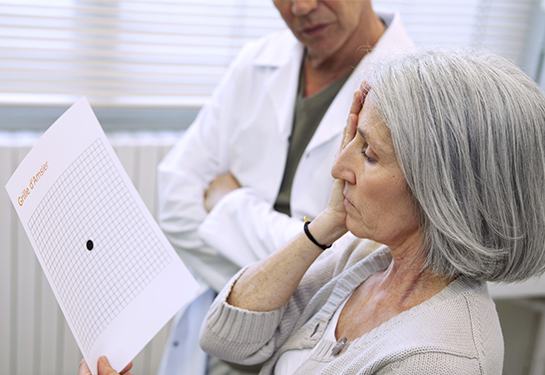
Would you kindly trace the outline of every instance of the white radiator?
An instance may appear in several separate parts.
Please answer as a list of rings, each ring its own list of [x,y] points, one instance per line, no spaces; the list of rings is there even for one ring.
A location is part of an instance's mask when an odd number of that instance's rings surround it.
[[[32,249],[4,188],[10,176],[38,138],[38,134],[22,133],[0,133],[0,219],[0,374],[21,375],[73,375],[77,373],[78,364],[82,357]],[[156,210],[156,166],[182,133],[127,133],[108,136],[124,167],[151,213],[155,216]],[[134,361],[133,373],[145,375],[156,373],[168,332],[168,325],[147,346]]]

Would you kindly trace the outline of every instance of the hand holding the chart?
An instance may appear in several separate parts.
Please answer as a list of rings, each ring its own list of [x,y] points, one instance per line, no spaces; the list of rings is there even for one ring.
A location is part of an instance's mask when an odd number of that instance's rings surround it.
[[[104,356],[99,358],[97,366],[98,371],[98,375],[132,375],[128,372],[132,367],[132,361],[119,373],[118,373],[111,367],[109,362],[107,358]],[[80,362],[78,375],[91,375],[91,372],[84,359]]]

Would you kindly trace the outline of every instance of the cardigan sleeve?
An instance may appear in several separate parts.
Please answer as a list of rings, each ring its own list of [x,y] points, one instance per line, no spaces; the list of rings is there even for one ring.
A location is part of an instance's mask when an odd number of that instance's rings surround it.
[[[200,344],[204,351],[224,360],[245,365],[252,365],[261,363],[269,359],[275,352],[291,335],[295,326],[308,303],[339,273],[354,262],[354,258],[361,258],[379,246],[371,241],[361,241],[349,235],[339,240],[335,247],[323,253],[308,270],[295,292],[286,305],[277,310],[266,312],[249,311],[232,306],[227,303],[227,299],[236,281],[246,268],[235,275],[217,297],[207,314],[202,328]]]
[[[331,279],[342,251],[338,248],[323,253],[308,270],[296,291],[287,304],[277,310],[266,312],[258,312],[245,310],[228,304],[227,299],[236,281],[246,269],[246,267],[234,276],[216,298],[208,312],[202,328],[200,344],[203,350],[208,353],[224,360],[245,365],[251,365],[261,363],[269,359],[280,346],[289,338],[294,326],[308,302],[324,284]]]
[[[211,355],[227,361],[247,365],[252,365],[262,363],[272,356],[277,347],[277,336],[276,331],[278,330],[287,307],[287,305],[277,310],[266,312],[257,312],[245,310],[228,304],[227,299],[235,282],[246,269],[246,268],[235,275],[218,295],[209,310],[204,322],[201,332],[200,344],[203,350]]]

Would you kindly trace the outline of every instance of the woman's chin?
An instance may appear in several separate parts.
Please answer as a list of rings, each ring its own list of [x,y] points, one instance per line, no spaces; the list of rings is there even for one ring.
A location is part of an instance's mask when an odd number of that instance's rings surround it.
[[[346,222],[347,229],[355,236],[362,239],[368,239],[368,236],[361,223],[351,219],[348,215],[347,217]]]

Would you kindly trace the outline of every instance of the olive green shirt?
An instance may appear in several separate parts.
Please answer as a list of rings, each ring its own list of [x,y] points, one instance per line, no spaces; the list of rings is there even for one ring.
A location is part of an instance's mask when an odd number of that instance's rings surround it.
[[[335,97],[349,77],[351,72],[345,75],[316,94],[309,97],[304,97],[305,79],[305,68],[306,52],[305,54],[300,72],[299,81],[298,92],[295,105],[294,117],[292,131],[289,141],[290,142],[287,159],[282,182],[274,207],[278,211],[291,216],[290,203],[291,189],[296,169],[305,150],[327,110]]]

